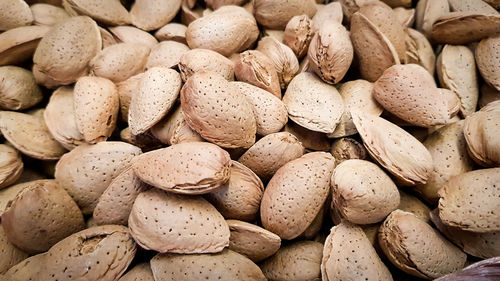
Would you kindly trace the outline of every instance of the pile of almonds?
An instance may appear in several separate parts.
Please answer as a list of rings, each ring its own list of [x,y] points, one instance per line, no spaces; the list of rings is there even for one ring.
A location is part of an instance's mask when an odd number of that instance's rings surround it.
[[[500,280],[500,23],[499,0],[134,0],[0,0],[0,281],[122,280],[274,280],[278,281],[335,280]]]

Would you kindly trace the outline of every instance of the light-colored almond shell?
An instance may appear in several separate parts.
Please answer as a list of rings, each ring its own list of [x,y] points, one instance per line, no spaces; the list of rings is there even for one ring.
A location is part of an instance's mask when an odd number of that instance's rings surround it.
[[[43,266],[44,266],[46,253],[35,255],[24,259],[18,263],[13,266],[0,277],[5,278],[1,280],[18,281],[25,281],[30,280],[28,281],[38,280],[40,271]]]
[[[148,31],[158,29],[171,21],[175,16],[180,9],[182,0],[136,0],[132,6],[130,13],[132,20],[133,25],[143,30]]]
[[[494,109],[494,104],[498,105],[498,102],[493,102],[479,111],[473,114],[465,120],[464,131],[465,138],[467,142],[467,147],[469,154],[474,161],[482,166],[491,167],[496,167],[500,165],[500,141],[498,137],[500,130],[500,107],[498,106]],[[492,110],[488,110],[491,106]]]
[[[218,53],[214,51],[206,49],[194,49],[183,53],[179,60],[178,65],[181,75],[182,79],[184,82],[195,73],[201,71],[210,71],[215,72],[221,75],[229,81],[234,81],[234,65],[232,61]]]
[[[293,17],[287,24],[285,28],[283,39],[283,43],[292,49],[292,50],[299,59],[306,55],[311,41],[314,35],[315,31],[312,21],[308,16],[304,15],[299,15]]]
[[[500,15],[483,14],[472,12],[452,12],[441,17],[432,25],[432,39],[437,43],[442,43],[460,45],[471,43],[497,34],[500,29]]]
[[[41,39],[51,28],[47,26],[23,26],[21,27],[11,29],[0,34],[0,65],[9,65],[18,64],[32,58],[33,55]]]
[[[430,223],[430,211],[429,207],[415,196],[411,195],[411,194],[401,190],[399,190],[400,196],[400,205],[396,208],[403,211],[412,213],[418,218],[425,222]]]
[[[329,151],[331,146],[330,141],[327,137],[327,134],[319,132],[309,130],[291,121],[289,121],[285,126],[284,131],[293,134],[302,144],[304,148],[310,151]]]
[[[280,82],[281,89],[286,89],[289,83],[298,72],[299,70],[299,63],[294,53],[290,48],[271,36],[266,36],[259,41],[257,49],[266,55],[271,60],[278,75]]]
[[[415,9],[406,9],[402,7],[398,7],[393,9],[394,14],[399,23],[402,24],[405,29],[405,31],[413,26],[415,21]]]
[[[23,179],[23,175],[25,177],[29,176],[27,174],[32,171],[26,169],[23,173],[21,178],[17,182],[17,183],[6,188],[0,190],[0,216],[2,215],[7,205],[10,201],[14,200],[17,194],[27,187],[31,186],[30,182],[36,180],[45,178],[38,174],[31,175],[30,178]]]
[[[500,34],[483,40],[477,45],[475,52],[475,56],[477,63],[478,68],[483,78],[490,86],[494,88],[498,91],[500,91],[500,76],[497,72],[497,70],[500,65],[500,58],[497,56],[500,51]]]
[[[176,67],[179,63],[181,56],[190,50],[188,46],[182,43],[174,41],[162,41],[152,48],[151,52],[147,60],[146,68],[151,69],[151,68],[160,66],[163,67],[172,68]]]
[[[434,24],[438,18],[449,13],[449,4],[448,0],[422,0],[417,3],[416,8],[416,21],[415,25],[416,29],[424,34],[427,38],[431,39],[431,34]]]
[[[109,30],[119,41],[117,42],[142,44],[152,48],[158,44],[158,40],[154,36],[149,33],[145,31],[132,26],[116,26],[114,27],[110,27]]]
[[[120,110],[120,119],[125,122],[128,122],[128,119],[130,104],[132,97],[138,93],[138,91],[142,77],[144,76],[144,72],[143,72],[128,78],[128,79],[118,83],[116,83],[117,91],[119,96]]]
[[[31,11],[33,15],[35,25],[47,26],[51,26],[57,24],[71,16],[61,7],[43,3],[38,3],[30,6]]]
[[[270,92],[277,97],[281,99],[281,90],[279,77],[277,72],[271,59],[262,52],[255,50],[249,50],[240,54],[239,59],[235,65],[234,72],[235,70],[235,75],[238,81],[246,82]]]
[[[21,110],[26,109],[35,105],[41,101],[43,97],[40,89],[36,83],[35,79],[32,73],[24,68],[13,66],[2,66],[0,69],[0,108],[7,110]]]
[[[18,248],[9,241],[1,224],[0,227],[0,253],[2,254],[2,258],[0,261],[0,274],[3,274],[11,268],[29,256],[28,254]],[[13,280],[11,279],[4,279],[7,280]]]
[[[7,30],[18,27],[23,26],[31,25],[33,21],[33,15],[27,3],[23,0],[9,0],[0,2],[0,10],[2,11],[2,15],[0,19],[0,30]]]
[[[187,44],[186,38],[186,34],[187,26],[183,24],[177,23],[168,23],[157,31],[156,31],[154,35],[157,40],[160,41],[165,41],[170,40],[185,44]]]
[[[406,63],[411,63],[418,64],[422,66],[433,76],[434,76],[436,58],[432,46],[426,37],[420,32],[409,27],[406,31]]]
[[[24,165],[20,153],[15,149],[5,144],[0,144],[0,189],[2,189],[9,186],[17,181],[21,175],[23,171]]]
[[[98,0],[63,0],[63,5],[68,12],[69,13],[75,15],[86,15],[103,24],[115,26],[118,25],[126,25],[131,23],[131,18],[129,13],[125,7],[121,4],[120,0],[108,0],[104,1]]]
[[[482,0],[447,0],[449,1],[450,9],[452,12],[475,12],[481,14],[498,14],[497,10]]]
[[[314,28],[317,30],[322,26],[322,24],[328,21],[333,21],[338,23],[341,24],[343,19],[343,13],[341,4],[338,2],[333,2],[327,4],[323,6],[317,6],[318,10],[317,11],[314,15],[312,19]]]
[[[171,145],[178,144],[184,142],[203,142],[204,140],[199,134],[189,127],[184,118],[184,115],[180,106],[177,106],[176,110],[172,110],[169,114],[159,122],[151,128],[151,132],[153,136],[163,143]]]
[[[152,271],[149,262],[142,262],[144,263],[137,264],[119,279],[117,280],[120,281],[154,281],[154,279]]]
[[[256,0],[254,3],[254,14],[257,21],[262,26],[273,29],[284,29],[290,19],[295,16],[304,14],[311,18],[314,16],[317,11],[315,0],[291,0],[293,1],[285,0]]]
[[[379,2],[379,0],[339,0],[338,2],[341,4],[344,15],[344,20],[345,18],[346,23],[350,23],[352,15],[357,12],[358,12],[361,6],[373,3],[375,2]]]

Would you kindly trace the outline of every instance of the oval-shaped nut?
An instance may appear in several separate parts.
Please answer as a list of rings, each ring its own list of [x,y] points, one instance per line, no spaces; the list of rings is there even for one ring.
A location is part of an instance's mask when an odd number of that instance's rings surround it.
[[[332,198],[333,204],[342,217],[355,224],[370,224],[380,222],[390,213],[396,209],[400,203],[400,197],[397,187],[388,175],[374,163],[365,160],[351,159],[343,162],[336,167],[331,177]]]
[[[179,62],[182,55],[189,51],[189,47],[185,44],[174,41],[162,41],[152,48],[151,52],[147,60],[146,67],[148,69],[155,67],[162,67],[173,68],[178,65]]]
[[[68,237],[55,244],[47,253],[45,265],[41,270],[40,277],[41,280],[76,280],[80,279],[93,280],[116,280],[123,274],[131,262],[135,255],[137,247],[125,226],[107,225],[105,226],[98,226],[83,230]]]
[[[89,70],[88,62],[101,50],[102,42],[100,32],[96,23],[90,18],[86,16],[78,16],[76,17],[71,17],[55,25],[41,40],[34,54],[33,59],[34,67],[39,72],[57,85],[66,85],[75,82],[79,77],[87,75]],[[39,80],[46,85],[48,82]]]
[[[211,14],[207,15],[196,20],[189,25],[186,32],[186,39],[188,44],[191,49],[200,48],[213,50],[227,57],[234,53],[240,52],[249,48],[256,40],[259,34],[259,30],[256,22],[253,16],[247,12],[244,8],[233,6],[225,6],[220,8]]]
[[[331,174],[335,165],[334,160],[330,153],[317,152],[313,152],[291,161],[284,165],[277,171],[269,182],[264,192],[260,210],[262,225],[268,230],[278,235],[283,239],[292,240],[304,232],[314,219],[322,207],[328,195]]]
[[[170,192],[184,194],[203,194],[209,192],[225,183],[230,177],[230,169],[231,162],[229,154],[224,150],[213,144],[206,142],[187,142],[174,145],[167,148],[152,151],[144,154],[136,158],[132,166],[137,176],[144,182],[153,186]]]
[[[397,209],[407,212],[413,213],[415,216],[425,222],[430,223],[430,210],[428,206],[421,201],[416,197],[406,192],[399,190],[400,199],[400,203]]]
[[[163,26],[171,21],[175,16],[179,10],[181,6],[181,0],[139,0],[134,2],[130,11],[131,16],[133,25],[141,29],[146,31],[155,30]]]
[[[3,1],[0,4],[0,10],[2,11],[2,15],[0,18],[0,30],[7,30],[18,27],[30,25],[33,21],[33,15],[31,12],[30,8],[26,2],[22,0],[10,0],[8,1]]]
[[[427,137],[423,143],[430,153],[432,157],[434,168],[426,184],[422,185],[417,185],[415,188],[427,202],[436,205],[439,198],[438,193],[439,189],[445,184],[454,176],[462,174],[473,169],[474,164],[467,154],[467,144],[463,133],[464,121],[460,121],[444,126]]]
[[[492,6],[488,5],[485,1],[479,0],[449,0],[450,10],[453,12],[475,12],[481,14],[498,14],[498,12]]]
[[[184,115],[180,106],[177,106],[176,110],[171,110],[168,116],[167,116],[160,121],[151,128],[151,132],[153,136],[163,143],[171,145],[178,144],[184,142],[202,142],[204,141],[199,134],[189,127],[184,118]]]
[[[25,169],[23,172],[22,176],[18,181],[17,183],[6,188],[0,190],[0,216],[2,215],[6,207],[9,202],[15,199],[16,195],[24,189],[30,186],[30,181],[36,180],[45,178],[44,177],[44,176],[37,174],[31,175],[31,177],[26,179],[23,183],[22,180],[24,179],[22,178],[27,176],[28,172],[32,172],[29,170]]]
[[[264,189],[262,182],[258,176],[250,169],[236,161],[232,161],[229,180],[221,186],[210,193],[206,194],[205,198],[214,205],[221,214],[227,219],[237,219],[245,221],[253,221],[257,218]]]
[[[415,22],[416,29],[423,33],[426,37],[430,39],[432,30],[434,24],[438,18],[449,13],[449,0],[422,0],[417,3],[416,8],[416,24]]]
[[[117,280],[120,281],[154,281],[154,279],[152,271],[149,262],[142,262],[144,263],[137,264],[119,279]]]
[[[142,72],[116,84],[117,90],[119,96],[120,110],[120,115],[121,115],[120,119],[125,122],[128,122],[129,109],[132,96],[134,96],[138,91],[141,79],[144,75],[144,72]]]
[[[192,254],[188,255],[168,254],[160,254],[155,256],[151,261],[151,267],[155,280],[170,280],[187,281],[199,279],[208,280],[220,280],[224,281],[237,280],[260,281],[266,280],[262,272],[256,264],[246,257],[233,251],[226,249],[219,253],[213,254]]]
[[[108,47],[109,46],[116,44],[119,42],[117,38],[116,38],[107,30],[102,27],[99,27],[100,35],[101,33],[102,43],[102,47],[103,49]]]
[[[284,29],[286,25],[292,17],[304,14],[311,18],[313,17],[317,10],[315,0],[310,0],[256,0],[254,3],[254,14],[257,21],[262,26],[272,29]]]
[[[119,98],[116,87],[113,82],[105,78],[88,76],[78,78],[76,85],[75,83],[73,101],[77,127],[83,136],[86,142],[93,143],[104,141],[110,136],[115,128],[119,110]]]
[[[488,106],[473,114],[465,120],[464,131],[465,139],[467,142],[467,147],[469,154],[474,161],[482,166],[491,167],[495,167],[500,165],[500,140],[497,138],[500,131],[500,108],[491,110],[487,110],[492,103],[491,102]],[[499,104],[500,103],[496,102],[494,103]]]
[[[283,44],[277,40],[269,36],[266,36],[259,41],[258,45],[257,50],[263,53],[270,59],[273,64],[275,69],[277,72],[280,83],[281,89],[286,89],[289,83],[298,72],[299,70],[299,63],[293,51],[287,46]]]
[[[109,0],[105,1],[95,0],[64,0],[63,5],[67,11],[71,14],[80,15],[86,15],[101,23],[114,26],[121,25],[126,25],[131,23],[131,18],[129,13],[119,0]]]
[[[339,23],[332,21],[327,21],[320,27],[318,31],[314,36],[310,44],[308,51],[308,56],[310,63],[310,68],[324,81],[331,84],[335,84],[341,81],[347,72],[353,59],[354,53],[349,33],[344,26]]]
[[[185,44],[187,44],[186,38],[186,34],[187,26],[183,24],[177,23],[168,23],[157,31],[156,31],[154,35],[157,40],[158,38],[158,41],[165,41],[170,40]]]
[[[0,130],[3,136],[18,150],[22,153],[30,157],[41,160],[58,160],[66,151],[53,137],[50,133],[44,121],[43,117],[33,116],[28,114],[9,111],[2,111],[0,114]]]
[[[343,280],[378,280],[393,281],[391,274],[380,258],[365,234],[359,226],[347,222],[343,222],[332,228],[325,242],[321,266],[322,280],[326,281]]]
[[[285,126],[284,131],[293,134],[302,144],[304,148],[310,151],[329,151],[331,146],[330,145],[330,139],[327,138],[327,134],[319,132],[309,130],[291,121],[289,121]]]
[[[432,26],[432,39],[437,43],[442,43],[458,45],[466,44],[484,39],[491,36],[495,36],[500,28],[500,15],[498,14],[493,15],[470,12],[453,12],[440,17]]]
[[[2,216],[2,226],[10,242],[29,253],[38,253],[46,251],[53,245],[62,239],[78,231],[82,230],[85,226],[83,216],[77,205],[64,189],[54,180],[41,180],[31,182],[29,186],[16,195],[15,199],[9,202]]]
[[[253,113],[252,106],[246,100],[243,94],[238,90],[236,86],[227,81],[224,77],[212,72],[198,72],[191,76],[184,85],[181,91],[181,105],[185,119],[189,126],[197,132],[205,139],[218,145],[225,148],[236,148],[240,147],[247,148],[255,143],[256,123]]]
[[[261,88],[271,93],[281,99],[281,90],[279,77],[271,59],[261,52],[256,50],[249,50],[240,54],[239,59],[235,64],[235,75],[238,81],[246,82],[253,85]]]
[[[54,25],[70,17],[68,13],[61,7],[43,3],[38,3],[30,6],[31,11],[33,15],[34,20],[33,22],[35,25],[50,26]]]
[[[428,150],[418,140],[398,126],[380,117],[362,114],[357,112],[353,114],[353,121],[370,155],[380,164],[384,167],[400,181],[404,185],[413,185],[421,183],[426,183],[433,169],[432,157]]]
[[[367,158],[367,152],[363,145],[355,139],[346,137],[335,140],[331,147],[330,152],[334,157],[337,165],[346,160],[353,159],[359,159],[363,160]]]
[[[99,198],[114,178],[124,171],[130,165],[132,158],[141,153],[138,147],[122,142],[101,142],[94,145],[81,145],[64,155],[57,164],[55,170],[55,178],[66,190],[79,206],[84,214],[90,214],[92,213]]]
[[[41,39],[51,28],[47,26],[23,26],[21,27],[11,29],[0,34],[0,65],[9,65],[18,64],[32,58],[35,51]]]
[[[226,220],[230,230],[230,240],[229,249],[246,256],[254,262],[259,262],[271,256],[277,252],[281,244],[281,239],[277,235],[262,228],[256,225],[236,220]]]
[[[400,24],[402,24],[405,29],[405,31],[413,26],[415,21],[415,9],[406,9],[402,7],[398,7],[393,9],[394,14]]]
[[[4,144],[0,144],[0,189],[2,189],[9,186],[17,181],[23,171],[24,165],[19,152],[15,149],[9,146]]]
[[[406,63],[408,64],[412,63],[422,65],[433,77],[434,75],[436,58],[432,46],[428,40],[423,34],[416,30],[409,27],[406,31]]]
[[[339,0],[338,2],[342,5],[342,9],[344,14],[344,18],[347,23],[350,23],[352,15],[359,11],[360,7],[364,5],[370,4],[376,2],[380,1],[378,0]]]
[[[201,71],[210,71],[215,72],[219,74],[229,81],[234,81],[234,65],[232,61],[218,53],[214,51],[206,49],[194,49],[186,52],[181,56],[179,60],[178,65],[181,75],[183,81],[187,81],[194,73]]]
[[[0,68],[0,109],[11,110],[23,110],[32,107],[42,100],[43,96],[41,91],[37,84],[33,75],[31,72],[23,68],[15,66],[4,66]]]
[[[118,40],[118,42],[129,43],[142,44],[147,46],[151,48],[155,47],[158,43],[157,39],[149,33],[145,31],[132,26],[116,26],[114,27],[110,27],[109,30]]]
[[[297,15],[290,19],[285,28],[283,39],[283,43],[289,47],[299,59],[306,55],[311,41],[314,35],[315,31],[312,20],[306,15]]]
[[[296,76],[289,85],[283,98],[283,102],[287,108],[290,119],[302,126],[310,130],[326,133],[333,133],[344,111],[344,103],[339,93],[336,88],[325,83],[312,73],[305,72]]]
[[[282,247],[277,252],[277,253],[265,261],[261,266],[262,271],[268,280],[272,281],[287,280],[291,280],[295,281],[302,280],[320,280],[321,276],[321,262],[323,249],[323,245],[321,243],[312,241],[298,241]]]
[[[129,216],[134,202],[139,193],[143,192],[149,189],[149,186],[140,180],[135,174],[132,168],[129,167],[112,180],[110,184],[99,198],[99,199],[93,213],[93,217],[97,225],[116,224],[127,225]]]
[[[232,82],[246,98],[247,102],[251,105],[256,122],[257,129],[256,131],[258,135],[264,136],[273,133],[279,132],[284,127],[288,120],[288,113],[284,103],[278,98],[269,92],[253,85],[243,82]]]
[[[318,10],[317,11],[312,19],[314,28],[317,30],[326,22],[329,21],[333,21],[337,23],[341,24],[343,19],[343,13],[341,4],[338,2],[333,2],[327,4],[323,6],[317,6]]]
[[[445,96],[441,94],[437,87],[433,78],[423,67],[415,64],[397,65],[388,68],[378,80],[374,83],[373,96],[384,108],[398,117],[414,125],[424,127],[429,127],[448,123],[455,112],[451,109]]]
[[[363,78],[371,82],[375,81],[382,75],[385,70],[394,65],[400,63],[399,57],[395,48],[386,36],[369,20],[362,14],[358,12],[352,16],[350,33],[353,47],[356,54],[359,60],[361,74]]]
[[[15,281],[38,280],[41,269],[44,266],[46,253],[41,253],[43,254],[39,254],[29,257],[25,258],[18,263],[13,266],[2,275],[3,280]]]
[[[497,72],[500,65],[500,59],[498,58],[498,54],[500,50],[500,34],[483,40],[477,45],[475,52],[475,56],[477,63],[478,68],[482,76],[487,83],[498,91],[500,91],[500,76]]]
[[[7,236],[1,224],[0,226],[0,253],[2,253],[2,258],[0,261],[0,274],[3,274],[7,272],[11,268],[20,262],[28,257],[29,255],[14,245],[9,241]],[[13,280],[11,279],[4,279],[7,280]],[[0,279],[2,276],[0,275]],[[279,248],[279,243],[278,246]]]
[[[458,270],[462,268],[466,261],[466,255],[458,248],[446,239],[436,230],[426,223],[410,213],[399,210],[394,210],[386,219],[379,229],[378,241],[383,251],[391,262],[397,267],[407,273],[414,276],[430,280]]]

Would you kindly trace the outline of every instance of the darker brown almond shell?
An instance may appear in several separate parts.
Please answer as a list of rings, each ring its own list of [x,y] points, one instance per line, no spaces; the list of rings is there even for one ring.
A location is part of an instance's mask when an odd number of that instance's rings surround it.
[[[45,263],[46,253],[42,253],[26,258],[13,266],[9,270],[4,273],[2,280],[17,281],[23,281],[30,280],[28,281],[38,280],[39,274]]]
[[[474,12],[455,12],[444,15],[436,20],[432,27],[432,39],[437,43],[442,43],[458,45],[463,45],[489,37],[498,33],[500,29],[500,15],[496,14],[482,14]]]

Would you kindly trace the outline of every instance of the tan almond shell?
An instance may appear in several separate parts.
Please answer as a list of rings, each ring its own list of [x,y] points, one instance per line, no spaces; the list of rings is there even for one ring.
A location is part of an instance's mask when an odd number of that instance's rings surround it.
[[[247,49],[258,39],[259,31],[255,18],[243,8],[235,6],[225,6],[220,8],[211,14],[200,18],[192,22],[188,27],[186,33],[186,39],[188,44],[191,49],[200,48],[213,50],[227,57],[234,53],[238,53]]]
[[[178,65],[181,57],[184,54],[190,50],[188,46],[182,43],[174,41],[162,41],[152,48],[151,52],[147,60],[146,67],[148,69],[155,67],[162,67],[173,68]]]
[[[128,79],[118,83],[116,83],[117,91],[119,96],[120,110],[120,119],[125,122],[128,122],[128,119],[130,104],[133,95],[137,94],[141,80],[145,73],[143,72],[128,78]]]
[[[330,183],[330,178],[334,168],[335,164],[333,157],[329,153],[319,152],[313,152],[291,161],[284,165],[277,171],[269,182],[266,188],[262,199],[260,212],[262,224],[264,228],[278,235],[283,239],[292,240],[304,232],[314,219],[322,207],[328,195]]]
[[[0,275],[0,280],[17,281],[33,281],[38,280],[40,271],[43,266],[44,266],[46,253],[35,255],[24,259],[14,265],[2,275]]]
[[[449,0],[450,10],[453,12],[475,12],[481,14],[498,14],[497,10],[491,6],[486,3],[485,1],[479,0]]]
[[[270,92],[277,97],[281,99],[281,90],[279,77],[275,67],[271,59],[263,53],[257,50],[249,50],[240,54],[239,58],[234,67],[235,75],[238,81],[246,82]]]
[[[157,254],[151,261],[151,267],[155,280],[175,280],[179,281],[200,280],[213,280],[230,281],[237,280],[260,281],[266,280],[262,272],[256,264],[246,257],[228,249],[226,249],[219,253],[207,254],[193,254],[189,255],[169,254]]]
[[[418,198],[400,189],[399,191],[400,199],[400,203],[397,209],[407,212],[412,213],[418,218],[427,223],[430,223],[430,211],[429,207]]]
[[[260,178],[251,170],[239,162],[232,161],[229,180],[221,186],[213,191],[205,195],[205,198],[216,207],[219,212],[227,219],[236,219],[244,221],[253,221],[257,219],[260,205],[264,189],[264,186]]]
[[[392,281],[393,279],[389,271],[380,258],[365,234],[359,226],[347,222],[343,222],[333,227],[325,242],[321,265],[322,281],[345,280],[367,280]]]
[[[291,121],[289,121],[285,126],[284,131],[293,134],[302,144],[304,148],[310,151],[329,151],[331,146],[330,145],[330,141],[327,137],[327,134],[319,132],[309,130]]]
[[[47,26],[23,26],[8,30],[0,34],[0,65],[9,65],[18,64],[30,59],[31,59],[41,39],[51,28]]]
[[[315,0],[291,0],[293,1],[285,0],[256,0],[254,3],[254,14],[257,21],[262,26],[272,29],[284,29],[286,25],[292,17],[304,14],[311,18],[312,18],[317,11]]]
[[[288,120],[288,113],[285,104],[278,98],[271,93],[265,90],[250,84],[243,82],[231,82],[231,84],[235,85],[245,97],[247,101],[251,106],[256,122],[256,134],[263,136],[273,133],[279,132],[284,127]]]
[[[297,58],[302,58],[306,55],[311,41],[314,35],[315,31],[312,21],[308,16],[304,15],[297,15],[290,19],[286,26],[284,31],[283,42],[286,45],[293,51]]]
[[[74,87],[74,97],[73,99],[76,124],[80,132],[83,136],[86,142],[93,143],[104,141],[110,136],[115,128],[119,111],[119,98],[115,84],[106,78],[89,76],[85,76],[78,79]]]
[[[132,167],[129,167],[113,179],[107,188],[99,198],[93,213],[93,217],[97,225],[114,224],[123,225],[127,225],[129,216],[134,202],[139,193],[143,192],[149,189],[150,187],[139,179],[135,174]]]
[[[500,100],[500,92],[486,84],[481,85],[480,94],[478,105],[479,109],[484,107],[488,104],[492,102]]]
[[[0,144],[0,190],[9,186],[17,181],[21,175],[23,171],[24,165],[20,154],[17,150],[12,147],[5,144]]]
[[[2,16],[0,20],[0,30],[7,30],[21,26],[25,26],[30,25],[33,21],[33,16],[30,9],[28,5],[25,1],[21,0],[11,0],[7,1],[3,1],[0,4],[0,9],[2,12]]]
[[[304,232],[302,232],[298,238],[307,240],[322,241],[323,234],[324,233],[319,233],[323,226],[323,224],[327,208],[324,207],[328,204],[324,204],[314,219]],[[318,240],[318,237],[322,237],[320,240]],[[327,200],[328,202],[328,197]]]
[[[60,85],[65,85],[73,83],[80,77],[88,74],[89,68],[88,64],[93,57],[101,50],[102,42],[100,32],[96,23],[90,18],[86,16],[71,17],[53,26],[41,40],[34,54],[33,59],[34,67],[43,75],[47,76],[47,79],[51,80]]]
[[[426,37],[420,32],[416,30],[411,28],[406,28],[406,63],[408,64],[412,63],[422,65],[433,77],[435,70],[435,64],[436,58],[432,46]]]
[[[132,6],[130,13],[132,20],[133,25],[137,27],[146,31],[156,30],[168,23],[173,19],[179,10],[181,6],[181,0],[136,0]]]
[[[356,113],[353,113],[353,120],[355,125],[363,140],[365,146],[372,157],[398,179],[404,185],[415,185],[421,183],[426,183],[433,169],[432,156],[422,143],[401,128],[380,117],[373,116]]]
[[[297,58],[292,50],[287,46],[276,39],[267,35],[258,42],[257,50],[263,53],[271,60],[278,75],[279,80],[281,89],[285,89],[293,78],[299,71],[299,63]]]
[[[467,149],[471,158],[477,163],[483,166],[490,167],[496,167],[500,165],[500,141],[498,138],[500,131],[500,109],[487,110],[489,106],[495,103],[498,104],[498,102],[494,102],[468,117],[465,121],[464,130],[465,139],[467,142]]]
[[[500,60],[497,56],[500,50],[499,46],[500,42],[500,34],[483,40],[477,45],[475,52],[475,56],[477,63],[478,68],[483,78],[490,86],[494,88],[498,91],[500,91],[500,77],[496,72],[500,64]]]
[[[368,19],[362,14],[358,12],[352,16],[350,34],[353,47],[359,61],[359,66],[362,77],[370,82],[374,82],[382,75],[385,70],[393,65],[401,63],[395,48],[386,36]]]
[[[131,165],[131,160],[142,152],[138,147],[122,142],[101,142],[94,145],[88,145],[84,144],[79,146],[63,156],[56,165],[55,174],[55,178],[66,190],[79,206],[84,214],[91,214],[93,211],[101,195],[106,189],[114,178]]]
[[[137,247],[125,226],[108,225],[106,226],[98,226],[83,230],[68,237],[55,244],[46,254],[45,265],[41,270],[40,275],[40,280],[54,281],[57,280],[116,280],[123,274],[131,262],[135,255]]]
[[[181,75],[183,82],[187,81],[194,73],[201,71],[210,71],[218,73],[229,81],[234,81],[234,65],[232,61],[218,53],[214,51],[206,49],[194,49],[183,53],[179,60],[178,65]]]
[[[117,26],[108,28],[111,33],[116,37],[118,42],[129,43],[142,44],[147,46],[151,48],[155,47],[158,43],[157,39],[149,33],[145,31],[132,26]]]
[[[433,25],[432,30],[432,39],[437,43],[442,43],[460,45],[471,43],[495,35],[500,28],[500,15],[482,14],[471,12],[453,12],[440,17]]]
[[[370,4],[376,2],[380,1],[378,0],[339,0],[338,2],[341,4],[344,16],[346,23],[350,23],[351,21],[352,15],[359,11],[360,7],[364,5]]]
[[[416,29],[424,34],[427,38],[431,39],[431,34],[433,27],[433,25],[439,17],[445,15],[449,13],[449,4],[448,0],[422,0],[417,3],[416,8],[416,20],[415,25]]]
[[[170,40],[185,44],[187,44],[186,38],[186,34],[187,26],[183,24],[177,23],[169,23],[164,26],[155,32],[154,37],[159,41],[165,41]]]
[[[202,7],[196,7],[189,5],[188,1],[182,1],[180,14],[181,22],[182,24],[187,25],[199,18],[202,17],[203,9]]]
[[[434,168],[426,184],[422,185],[417,185],[415,188],[427,202],[436,205],[439,198],[438,192],[444,184],[445,184],[454,176],[462,174],[473,169],[474,164],[467,154],[467,144],[463,133],[464,121],[460,121],[444,126],[427,137],[423,143],[430,153],[432,157]]]
[[[48,129],[54,138],[56,140],[67,149],[70,150],[85,142],[83,136],[78,129],[76,122],[76,117],[73,105],[74,103],[74,93],[73,88],[64,86],[59,88],[53,92],[47,105],[44,111],[44,119]],[[60,117],[64,116],[64,118]]]
[[[286,132],[279,132],[277,133],[269,134],[258,141],[243,154],[238,160],[242,164],[249,168],[262,179],[265,180],[271,178],[280,167],[293,160],[300,157],[304,154],[304,148],[298,139],[290,133]]]
[[[218,145],[225,148],[236,148],[240,147],[245,148],[252,146],[255,141],[256,127],[256,123],[252,108],[237,87],[218,74],[211,72],[198,72],[191,76],[186,82],[182,88],[181,93],[181,105],[185,119],[188,125],[205,139]]]
[[[149,262],[145,262],[138,264],[131,268],[128,272],[118,279],[118,281],[154,281],[154,279],[152,271]]]
[[[397,187],[391,179],[380,167],[373,163],[365,160],[351,159],[341,163],[335,168],[331,177],[332,203],[339,212],[342,217],[355,224],[370,224],[380,222],[390,213],[396,209],[400,203],[400,197]]]
[[[3,274],[5,273],[11,268],[28,257],[29,255],[23,251],[18,248],[9,241],[7,236],[1,224],[0,226],[0,253],[2,253],[2,258],[0,261],[0,274]],[[5,280],[11,280],[10,278]],[[2,278],[0,275],[0,279]]]
[[[310,130],[326,133],[333,133],[344,111],[344,103],[339,93],[336,88],[325,83],[312,73],[305,72],[296,76],[289,85],[283,98],[283,102],[288,110],[289,118],[298,124]]]
[[[164,118],[152,127],[150,131],[153,136],[163,143],[167,144],[172,145],[178,144],[184,142],[203,142],[204,140],[199,134],[189,127],[184,118],[184,115],[182,109],[179,104],[175,110],[171,110],[169,114]]]
[[[31,11],[34,19],[33,24],[36,25],[47,26],[51,26],[56,24],[70,17],[70,15],[61,7],[43,3],[38,3],[30,6]]]
[[[368,154],[366,149],[363,144],[352,138],[348,137],[344,137],[336,140],[332,143],[331,147],[330,152],[334,157],[337,164],[339,164],[346,160],[353,159],[359,159],[363,160],[367,158]]]
[[[321,280],[321,268],[320,270],[323,249],[323,245],[321,243],[312,241],[297,241],[280,248],[277,253],[262,263],[261,266],[262,271],[269,281],[290,280]]]
[[[41,160],[58,160],[66,151],[53,137],[50,133],[42,117],[32,116],[28,114],[9,111],[0,111],[0,130],[3,136],[18,150],[22,153],[30,157]]]
[[[254,262],[257,263],[275,254],[281,246],[281,239],[277,235],[251,223],[235,220],[226,220],[230,230],[230,240],[229,249],[246,256]]]
[[[162,149],[152,151],[144,154],[136,158],[132,166],[137,176],[144,182],[153,186],[170,192],[184,194],[202,194],[207,193],[219,187],[229,179],[230,173],[231,160],[229,154],[224,150],[213,144],[206,142],[185,142]]]
[[[317,30],[326,22],[329,21],[333,21],[338,23],[341,24],[343,19],[343,13],[341,4],[338,2],[333,2],[327,4],[323,6],[317,6],[318,10],[317,11],[312,18],[314,28]]]
[[[413,27],[415,20],[415,9],[406,9],[402,7],[398,7],[393,9],[394,14],[399,23],[403,25],[405,31],[409,28]]]
[[[41,101],[43,97],[40,89],[36,83],[34,76],[31,72],[23,68],[15,66],[0,66],[0,108],[7,110],[23,110],[32,107]]]
[[[180,195],[167,192],[154,188],[138,195],[133,205],[128,222],[130,231],[135,240],[142,248],[163,253],[218,253],[228,246],[230,233],[227,224],[221,214],[209,203],[203,197]]]
[[[99,30],[101,35],[102,41],[102,47],[103,49],[115,44],[116,44],[119,42],[117,38],[113,36],[110,32],[102,27],[99,26]]]
[[[0,216],[3,214],[6,207],[8,203],[16,198],[17,194],[26,188],[30,186],[31,186],[31,181],[32,181],[44,178],[42,176],[38,175],[33,176],[33,178],[29,178],[22,182],[23,178],[30,170],[25,170],[20,178],[17,183],[6,188],[0,190]]]
[[[131,17],[129,13],[125,7],[121,4],[119,0],[109,0],[105,1],[95,0],[63,0],[63,5],[67,11],[71,14],[73,13],[79,15],[86,15],[103,24],[108,25],[114,26],[121,25],[126,25],[131,23]]]
[[[500,214],[498,214],[498,203],[497,199],[500,195],[500,189],[497,187],[500,180],[500,168],[492,168],[476,170],[461,174],[452,178],[440,189],[438,193],[440,197],[439,202],[439,216],[444,224],[464,230],[481,233],[499,231],[500,229]]]
[[[54,180],[40,180],[31,182],[29,186],[16,195],[16,198],[9,202],[6,207],[5,211],[2,215],[2,226],[10,242],[28,253],[40,253],[46,251],[53,245],[62,239],[74,233],[83,229],[85,225],[82,213],[75,202],[68,194],[61,185]]]

